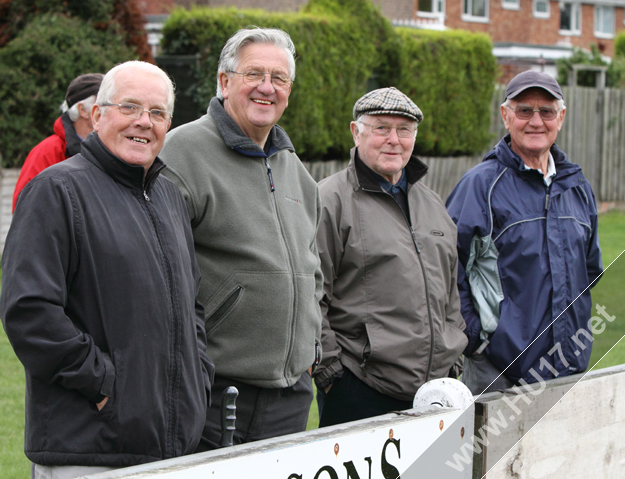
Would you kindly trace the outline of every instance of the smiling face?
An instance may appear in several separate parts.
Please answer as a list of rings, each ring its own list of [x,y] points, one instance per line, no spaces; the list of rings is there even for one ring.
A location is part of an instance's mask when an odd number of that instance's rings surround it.
[[[261,85],[254,87],[245,84],[241,75],[222,72],[219,77],[224,99],[224,107],[226,111],[247,136],[262,147],[265,143],[270,130],[279,120],[288,105],[289,90],[276,90],[267,76]],[[236,72],[254,71],[265,72],[289,76],[287,53],[284,49],[273,45],[255,43],[247,45],[240,50]]]
[[[537,112],[528,120],[520,120],[511,108],[516,109],[522,106],[538,109],[544,106],[558,110],[558,102],[554,97],[541,88],[530,88],[509,101],[510,109],[502,106],[501,112],[505,127],[511,134],[511,149],[521,157],[530,167],[535,159],[544,159],[550,148],[556,140],[557,135],[561,128],[565,114],[565,110],[559,112],[554,120],[543,120]]]
[[[171,122],[160,124],[153,124],[146,110],[141,117],[135,120],[123,115],[116,106],[103,107],[98,105],[94,105],[92,115],[94,128],[103,144],[116,156],[128,164],[143,166],[147,172],[163,146],[166,134]],[[143,106],[144,110],[158,109],[167,110],[168,89],[163,79],[154,74],[139,69],[127,68],[118,72],[115,77],[116,92],[112,102],[117,104],[127,102]]]
[[[415,122],[406,117],[394,115],[365,115],[361,118],[364,123],[377,126],[384,125],[394,127],[387,137],[374,135],[370,126],[364,125],[363,132],[359,132],[356,122],[351,122],[351,129],[360,159],[370,168],[392,184],[396,184],[401,177],[402,170],[408,162],[414,149],[415,137],[401,138],[397,136],[396,128],[402,126],[416,128]]]

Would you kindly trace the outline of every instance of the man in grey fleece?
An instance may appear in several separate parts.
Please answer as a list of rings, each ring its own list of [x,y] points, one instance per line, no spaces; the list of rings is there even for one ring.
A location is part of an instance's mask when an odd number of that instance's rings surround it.
[[[319,426],[326,426],[366,418],[412,407],[413,398],[418,388],[429,380],[459,374],[454,365],[467,344],[456,281],[457,274],[456,227],[447,213],[441,198],[420,182],[428,168],[413,153],[418,124],[423,118],[422,112],[405,94],[392,87],[369,92],[356,102],[353,110],[354,120],[350,125],[355,143],[347,169],[325,179],[319,185],[323,210],[317,238],[324,280],[324,293],[322,301],[324,358],[314,376],[318,389],[326,393]]]
[[[320,212],[318,186],[302,165],[287,134],[276,124],[285,110],[295,74],[294,47],[288,35],[281,30],[253,28],[240,30],[231,37],[221,52],[218,70],[217,95],[211,101],[206,115],[171,132],[160,155],[168,166],[165,174],[177,184],[187,202],[202,279],[199,297],[206,310],[207,347],[216,367],[212,406],[208,409],[204,435],[197,452],[219,447],[220,429],[219,408],[222,392],[228,385],[238,388],[235,444],[247,442],[305,430],[313,396],[310,370],[319,360],[321,316],[318,300],[321,296],[322,280],[315,238]]]

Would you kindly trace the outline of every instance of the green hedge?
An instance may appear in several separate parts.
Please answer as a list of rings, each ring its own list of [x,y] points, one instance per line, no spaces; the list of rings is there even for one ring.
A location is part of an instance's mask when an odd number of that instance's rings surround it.
[[[492,44],[488,35],[457,30],[445,32],[399,28],[398,32],[403,44],[400,66],[399,88],[414,100],[424,113],[424,120],[419,126],[416,149],[423,155],[444,156],[478,152],[487,147],[490,141],[490,110],[497,72],[497,66],[492,51]]]
[[[21,166],[30,149],[53,132],[53,123],[60,114],[59,108],[69,84],[79,74],[90,72],[105,72],[117,63],[137,57],[125,44],[120,33],[97,31],[91,24],[78,19],[55,14],[49,15],[45,14],[35,18],[11,41],[0,51],[0,151],[3,167],[17,167]]]
[[[312,0],[301,13],[279,14],[253,10],[199,8],[174,10],[163,28],[163,52],[168,55],[198,54],[199,65],[194,96],[199,111],[204,111],[215,90],[218,57],[225,42],[236,30],[254,25],[281,28],[289,33],[297,49],[297,74],[287,108],[280,122],[289,134],[300,157],[305,160],[345,158],[353,144],[349,128],[354,102],[366,92],[377,87],[394,86],[406,92],[424,111],[426,119],[420,128],[417,144],[421,155],[452,155],[478,152],[488,146],[490,122],[489,109],[496,76],[496,68],[490,40],[484,35],[465,32],[435,32],[393,28],[369,0]]]
[[[200,59],[195,99],[201,110],[205,109],[216,88],[216,74],[219,55],[228,38],[239,29],[253,25],[281,28],[289,33],[297,49],[297,75],[289,101],[289,107],[285,112],[280,123],[288,132],[302,158],[316,158],[341,155],[351,147],[351,135],[348,127],[354,102],[367,91],[367,82],[380,62],[379,53],[370,39],[369,30],[359,30],[355,25],[356,20],[314,13],[292,14],[271,14],[258,10],[244,10],[195,8],[189,11],[181,9],[174,10],[163,29],[163,48],[167,54],[198,54]]]

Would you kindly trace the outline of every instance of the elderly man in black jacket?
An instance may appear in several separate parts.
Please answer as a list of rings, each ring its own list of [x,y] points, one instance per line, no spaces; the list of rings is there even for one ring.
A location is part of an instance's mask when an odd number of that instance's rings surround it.
[[[184,198],[172,182],[159,175],[164,163],[157,157],[171,122],[174,99],[172,83],[160,68],[141,62],[128,62],[112,69],[104,78],[91,114],[95,131],[84,140],[81,153],[42,172],[23,189],[6,242],[2,263],[3,274],[0,313],[8,336],[26,371],[26,414],[25,453],[33,463],[34,477],[62,479],[193,453],[201,436],[214,368],[207,355],[202,306],[196,299],[199,277]]]

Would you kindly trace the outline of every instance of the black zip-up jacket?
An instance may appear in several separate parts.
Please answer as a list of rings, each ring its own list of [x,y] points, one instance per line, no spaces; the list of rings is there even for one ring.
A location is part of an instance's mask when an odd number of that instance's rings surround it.
[[[82,144],[82,153],[43,171],[23,189],[6,242],[2,263],[2,290],[0,298],[0,314],[9,339],[26,370],[26,414],[25,453],[31,461],[43,465],[128,466],[192,453],[201,437],[214,367],[205,353],[206,344],[202,305],[196,300],[199,278],[186,206],[176,186],[158,173],[165,165],[157,158],[144,179],[144,167],[128,165],[110,153],[93,132]],[[101,411],[95,407],[105,396],[110,398]]]

